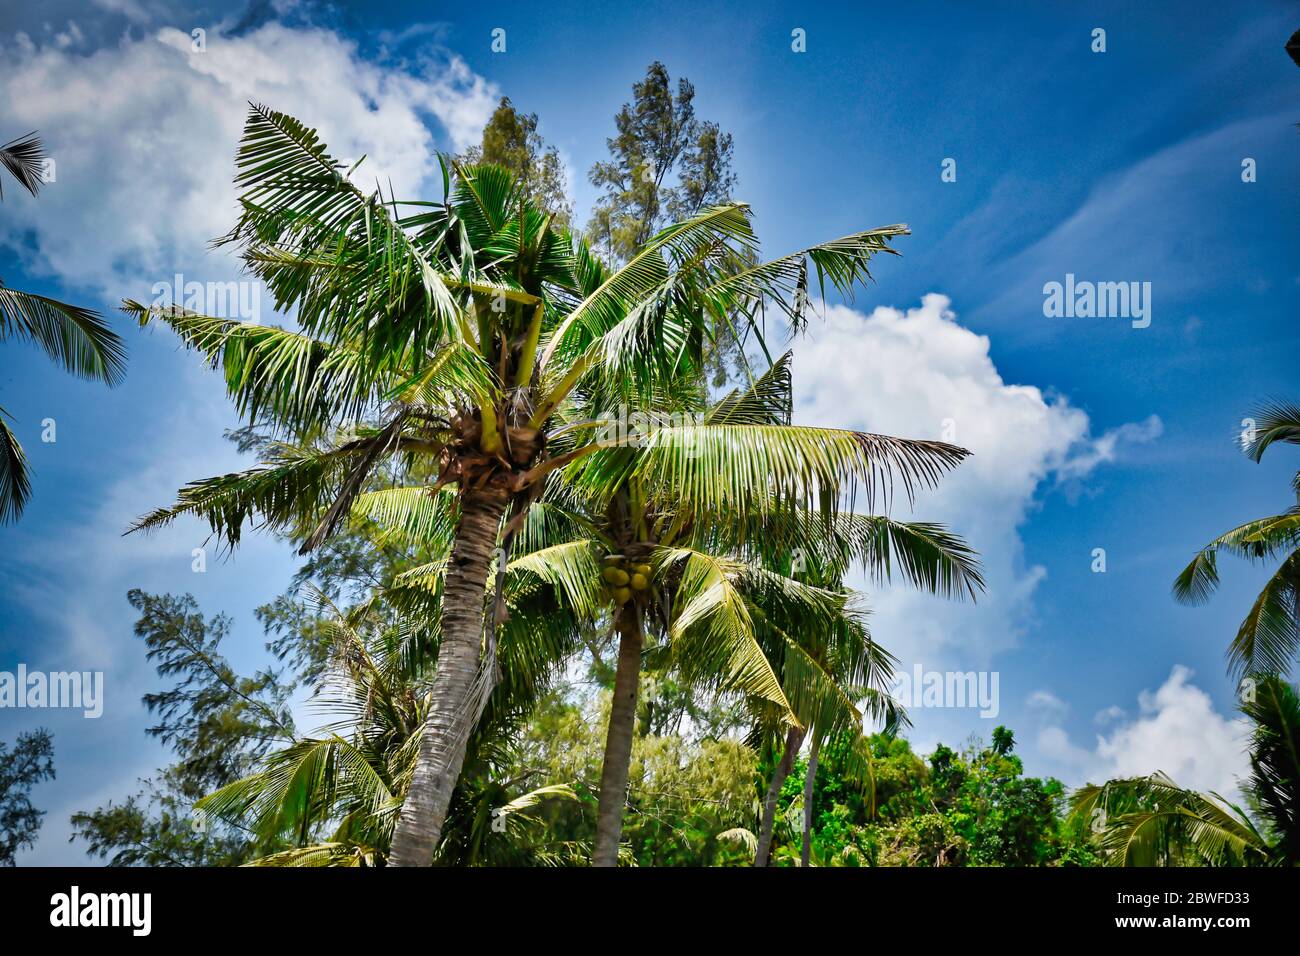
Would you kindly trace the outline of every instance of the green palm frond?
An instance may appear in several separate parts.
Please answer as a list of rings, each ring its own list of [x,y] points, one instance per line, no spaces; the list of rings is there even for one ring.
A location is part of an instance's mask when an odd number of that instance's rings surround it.
[[[927,592],[958,600],[973,599],[986,588],[978,554],[960,537],[941,525],[925,522],[901,522],[884,515],[849,514],[838,516],[837,523],[848,535],[848,557],[860,560],[878,583],[890,581],[895,567],[909,584]]]
[[[142,517],[131,526],[127,533],[166,526],[182,515],[193,515],[204,521],[218,538],[232,547],[239,542],[244,523],[258,517],[271,528],[303,528],[334,499],[356,460],[367,452],[370,446],[366,440],[356,440],[327,451],[280,444],[262,465],[244,471],[192,482],[181,489],[176,502]]]
[[[251,103],[236,161],[243,213],[233,230],[223,241],[241,243],[256,253],[247,260],[252,271],[267,283],[281,312],[296,306],[300,325],[310,333],[332,340],[355,339],[376,359],[411,348],[416,362],[460,334],[459,309],[436,263],[402,227],[379,193],[365,194],[353,184],[314,131],[291,116]],[[280,261],[265,253],[276,248],[284,255]]]
[[[178,307],[147,306],[125,299],[122,310],[136,317],[142,326],[152,321],[162,322],[178,334],[186,345],[200,353],[211,367],[222,369],[228,393],[240,414],[255,424],[264,416],[299,435],[353,421],[374,408],[387,383],[385,377],[377,375],[367,358],[348,346],[330,344],[279,328],[201,315]]]
[[[737,307],[737,299],[758,299],[773,302],[789,317],[792,330],[799,332],[805,327],[810,262],[817,278],[819,294],[823,298],[828,283],[843,295],[851,299],[856,285],[870,280],[869,261],[879,253],[898,254],[889,244],[890,239],[911,234],[906,225],[898,224],[860,232],[801,250],[773,260],[748,267],[724,277],[710,286],[707,292],[730,308]]]
[[[792,411],[792,382],[790,369],[793,353],[787,351],[745,390],[734,389],[712,406],[703,418],[703,422],[708,425],[737,424],[778,424],[789,425]]]
[[[7,412],[0,406],[0,524],[17,520],[30,496],[31,488],[26,456],[20,444],[5,419],[9,417]]]
[[[1300,444],[1300,404],[1280,400],[1264,404],[1255,413],[1255,432],[1252,440],[1246,447],[1247,454],[1256,462],[1260,461],[1267,448],[1275,442],[1280,441],[1292,444]]]
[[[433,490],[427,487],[412,486],[383,489],[360,494],[352,504],[353,515],[370,520],[381,529],[379,543],[396,541],[405,545],[421,547],[436,555],[449,555],[455,526],[456,510],[455,491],[448,488]]]
[[[1245,788],[1253,803],[1268,822],[1275,841],[1274,856],[1293,864],[1300,860],[1300,696],[1292,685],[1273,675],[1263,675],[1254,680],[1253,693],[1247,695],[1241,709],[1255,724],[1251,742],[1251,779]]]
[[[1106,852],[1109,866],[1158,866],[1180,863],[1187,854],[1210,865],[1231,865],[1260,859],[1267,849],[1266,841],[1243,811],[1217,795],[1205,795],[1178,787],[1167,775],[1158,772],[1146,777],[1122,779],[1080,788],[1072,798],[1072,815],[1100,830],[1099,844]]]
[[[44,296],[8,288],[0,284],[0,341],[18,339],[33,342],[65,370],[76,376],[100,381],[111,386],[119,383],[125,374],[126,352],[124,343],[97,311],[69,304]]]
[[[658,549],[655,560],[660,567],[674,567],[678,573],[669,637],[672,660],[690,680],[713,683],[719,688],[739,691],[759,699],[770,701],[786,711],[790,711],[790,704],[766,654],[757,639],[752,615],[737,582],[746,569],[733,561],[684,548]]]
[[[1286,558],[1264,586],[1229,647],[1228,655],[1232,672],[1238,675],[1250,672],[1286,673],[1300,648],[1300,549]]]
[[[1281,514],[1251,521],[1221,535],[1205,546],[1179,575],[1175,581],[1173,589],[1176,599],[1185,604],[1198,605],[1208,600],[1218,585],[1217,552],[1221,550],[1254,561],[1263,561],[1300,547],[1300,514],[1294,510]]]
[[[307,738],[269,755],[261,772],[232,783],[203,798],[196,806],[199,810],[227,820],[245,821],[261,836],[267,838],[283,835],[307,838],[314,827],[327,821],[335,799],[363,804],[376,811],[395,802],[387,783],[372,765],[370,756],[339,736],[325,738]]]
[[[495,164],[484,163],[471,166],[457,166],[457,175],[450,203],[469,232],[475,248],[483,248],[491,239],[512,222],[523,196],[521,184],[509,170]]]
[[[557,589],[570,609],[583,619],[594,620],[609,604],[609,596],[601,577],[603,549],[594,542],[580,539],[554,545],[511,558],[508,564],[507,576],[530,575]]]
[[[673,267],[704,268],[709,251],[730,240],[752,245],[753,235],[749,222],[748,207],[739,203],[707,208],[691,218],[667,227],[650,240],[622,267],[606,276],[600,286],[567,315],[549,338],[540,363],[542,370],[550,370],[553,356],[562,348],[574,356],[585,354],[593,356],[592,347],[636,310],[646,311],[645,306],[662,289],[682,280]]]
[[[339,842],[329,842],[297,847],[257,858],[244,865],[251,867],[351,867],[374,866],[379,855],[375,848],[353,843]]]
[[[768,504],[794,500],[817,501],[827,513],[836,510],[838,495],[861,493],[871,508],[880,498],[887,507],[895,482],[901,483],[910,503],[919,487],[931,487],[970,453],[964,449],[938,441],[904,439],[839,429],[772,425],[715,425],[689,424],[649,429],[638,452],[635,474],[686,504],[704,510],[744,512]],[[599,451],[590,457],[597,459],[605,453]],[[597,482],[601,477],[598,469],[593,469]]]

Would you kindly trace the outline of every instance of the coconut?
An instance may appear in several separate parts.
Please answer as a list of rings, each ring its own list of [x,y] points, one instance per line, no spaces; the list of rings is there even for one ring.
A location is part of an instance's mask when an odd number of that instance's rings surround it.
[[[620,568],[611,566],[604,569],[602,576],[606,582],[616,587],[622,587],[627,585],[629,581],[629,574]]]
[[[627,603],[632,598],[632,591],[627,587],[618,587],[613,592],[613,596],[616,603],[621,604]]]
[[[646,589],[648,585],[648,579],[643,573],[634,573],[630,579],[630,585],[633,590],[638,591],[642,591]]]

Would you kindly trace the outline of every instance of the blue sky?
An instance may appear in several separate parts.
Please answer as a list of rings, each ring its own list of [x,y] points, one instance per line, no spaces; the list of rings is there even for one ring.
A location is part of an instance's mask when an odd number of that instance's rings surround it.
[[[38,201],[9,187],[0,210],[0,277],[106,310],[179,272],[198,280],[233,278],[235,265],[205,244],[231,222],[231,162],[246,99],[260,99],[319,127],[340,157],[362,154],[406,195],[434,195],[432,152],[470,143],[500,94],[533,113],[569,167],[580,220],[594,199],[584,173],[602,154],[617,109],[653,59],[696,84],[698,113],[735,134],[739,197],[753,204],[766,249],[774,253],[875,225],[906,221],[913,229],[853,303],[829,303],[826,321],[794,346],[800,419],[938,438],[946,419],[976,458],[916,505],[916,517],[947,520],[987,556],[992,590],[976,607],[955,607],[895,589],[871,593],[876,635],[911,667],[997,670],[1001,713],[991,722],[968,710],[917,711],[914,738],[921,749],[1009,723],[1030,771],[1079,781],[1164,768],[1188,785],[1229,789],[1244,763],[1222,654],[1264,573],[1227,562],[1223,591],[1204,609],[1176,606],[1168,586],[1201,542],[1247,518],[1285,508],[1293,463],[1282,450],[1255,466],[1232,445],[1242,419],[1261,398],[1294,395],[1298,300],[1296,70],[1281,48],[1296,24],[1285,5],[1087,4],[911,5],[905,10],[830,4],[809,13],[758,2],[737,13],[688,5],[492,4],[255,4],[245,13],[160,0],[57,1],[7,12],[0,30],[0,97],[8,104],[0,140],[40,128],[58,167]],[[32,459],[36,494],[20,524],[0,527],[0,669],[104,669],[109,696],[99,721],[55,711],[0,710],[0,740],[42,723],[55,730],[58,779],[37,791],[49,817],[30,862],[78,861],[82,850],[66,844],[68,814],[126,795],[162,761],[138,697],[155,682],[132,631],[127,588],[194,593],[207,611],[234,615],[231,657],[246,668],[260,665],[262,638],[251,609],[282,591],[295,565],[287,549],[254,534],[234,557],[193,574],[190,553],[204,534],[190,525],[150,538],[119,536],[132,517],[169,499],[178,485],[240,464],[221,432],[235,423],[216,379],[163,332],[140,332],[119,321],[131,351],[127,383],[112,391],[66,378],[21,344],[0,349],[0,397]],[[1043,316],[1043,283],[1078,280],[1151,282],[1151,322]],[[40,441],[42,419],[56,419],[57,442]],[[506,53],[491,52],[491,30],[506,29]],[[1091,572],[1094,548],[1106,549],[1107,573]],[[807,52],[791,51],[793,29],[806,30]],[[190,50],[192,29],[206,30],[206,51]],[[1096,27],[1106,29],[1106,52],[1091,52]],[[956,182],[940,179],[943,160],[956,160]],[[1256,182],[1242,182],[1243,159],[1255,160]]]

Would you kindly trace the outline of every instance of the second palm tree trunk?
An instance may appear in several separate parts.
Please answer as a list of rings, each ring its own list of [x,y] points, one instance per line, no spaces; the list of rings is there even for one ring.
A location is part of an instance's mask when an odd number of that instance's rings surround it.
[[[803,741],[805,732],[803,728],[792,726],[787,733],[785,749],[780,760],[774,769],[765,800],[754,866],[759,867],[767,867],[770,858],[776,809],[780,791],[793,766],[794,759]]]
[[[808,760],[804,791],[803,836],[801,858],[801,866],[805,868],[810,866],[812,826],[814,815],[813,810],[815,783],[820,745],[823,737],[819,733],[814,736]]]
[[[491,554],[496,545],[498,527],[507,503],[507,493],[489,485],[462,496],[460,521],[445,579],[441,620],[442,634],[430,696],[430,710],[422,735],[416,767],[394,833],[389,863],[395,866],[431,866],[477,712],[474,687],[479,674],[484,620],[484,598]]]
[[[639,612],[631,605],[624,605],[619,614],[620,643],[600,785],[595,844],[592,859],[593,867],[617,867],[623,811],[625,806],[637,709],[643,640]]]

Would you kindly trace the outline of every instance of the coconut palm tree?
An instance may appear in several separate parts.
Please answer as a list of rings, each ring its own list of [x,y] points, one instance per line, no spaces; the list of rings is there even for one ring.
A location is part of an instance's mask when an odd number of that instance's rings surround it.
[[[1273,675],[1248,679],[1241,711],[1255,723],[1250,745],[1251,774],[1242,789],[1257,819],[1216,793],[1205,794],[1181,788],[1164,773],[1082,787],[1072,798],[1072,816],[1092,824],[1109,865],[1126,866],[1189,865],[1300,865],[1300,700],[1294,688]]]
[[[862,717],[841,681],[860,681],[873,705],[884,701],[879,692],[889,674],[888,656],[867,637],[842,588],[826,589],[790,574],[794,554],[821,555],[798,564],[841,570],[857,559],[878,574],[887,574],[892,560],[902,565],[911,580],[954,591],[980,583],[972,552],[941,529],[831,511],[819,515],[799,505],[777,509],[754,504],[766,490],[756,482],[744,507],[712,501],[713,508],[692,507],[693,490],[727,463],[702,461],[702,471],[689,473],[684,463],[680,482],[654,482],[659,467],[646,467],[660,431],[682,427],[682,411],[695,411],[691,463],[720,435],[759,436],[769,446],[784,443],[793,457],[809,460],[807,431],[788,423],[791,398],[788,353],[745,389],[737,389],[709,407],[683,389],[673,405],[660,395],[660,420],[675,406],[677,424],[657,424],[649,414],[632,440],[605,449],[565,470],[561,478],[580,494],[597,493],[587,506],[601,537],[597,547],[613,604],[612,624],[620,639],[600,794],[594,863],[613,866],[617,856],[644,651],[673,667],[686,681],[715,690],[740,691],[775,724],[799,734],[812,722],[827,731],[861,725]]]
[[[125,346],[97,312],[37,294],[9,288],[0,279],[0,341],[25,340],[35,344],[66,371],[79,377],[97,380],[111,386],[119,383],[125,372]],[[5,419],[12,417],[0,405],[0,524],[17,520],[30,497],[31,485],[25,453]],[[0,165],[34,196],[38,195],[44,154],[43,144],[35,132],[0,146]]]
[[[892,560],[903,564],[909,578],[945,588],[966,586],[979,580],[971,551],[934,526],[908,526],[879,517],[832,515],[828,521],[799,507],[750,509],[723,521],[689,503],[693,493],[655,479],[660,470],[643,462],[663,429],[691,428],[701,448],[743,425],[756,428],[767,443],[783,442],[797,455],[803,431],[788,424],[790,390],[788,353],[748,388],[736,390],[710,406],[702,400],[698,379],[685,378],[673,394],[659,394],[656,412],[619,419],[631,432],[601,427],[596,452],[551,475],[542,498],[534,504],[508,562],[507,579],[528,575],[563,591],[565,603],[596,627],[618,635],[618,658],[600,789],[594,862],[608,866],[617,861],[641,674],[646,663],[672,668],[699,688],[740,692],[756,703],[765,701],[773,723],[799,723],[791,704],[826,728],[861,724],[861,716],[850,698],[831,683],[823,661],[834,657],[846,676],[880,686],[887,675],[879,645],[860,641],[854,658],[843,640],[818,660],[788,635],[802,632],[865,634],[853,623],[837,627],[848,610],[846,596],[790,577],[791,554],[799,549],[826,555],[809,563],[841,568],[856,558],[886,574]],[[415,529],[437,527],[438,502],[419,487],[372,492],[357,499],[356,514],[381,526]],[[586,408],[571,403],[555,436],[555,451],[563,456],[593,428],[601,398],[588,395]],[[406,576],[435,584],[441,569],[436,563]],[[787,687],[776,676],[777,667],[787,672]]]
[[[1280,565],[1263,588],[1227,651],[1233,673],[1287,673],[1300,647],[1300,469],[1291,480],[1297,504],[1277,515],[1253,520],[1214,539],[1201,550],[1173,583],[1174,596],[1182,603],[1196,605],[1206,602],[1218,585],[1217,556],[1220,550],[1260,563],[1281,559]],[[1300,444],[1300,406],[1284,402],[1271,402],[1257,410],[1254,429],[1244,436],[1243,446],[1250,457],[1259,463],[1266,449],[1276,442]]]
[[[272,289],[277,309],[296,309],[301,334],[125,302],[142,321],[162,320],[224,372],[229,392],[242,413],[283,431],[282,454],[247,472],[192,483],[174,506],[145,517],[139,527],[157,526],[185,513],[200,515],[225,542],[236,543],[244,521],[254,516],[274,526],[311,524],[302,547],[313,549],[335,532],[379,461],[395,458],[433,463],[437,486],[457,489],[454,544],[442,589],[442,639],[421,755],[394,839],[393,863],[424,866],[431,860],[471,730],[496,680],[495,642],[483,639],[483,602],[491,556],[500,539],[505,552],[550,473],[598,450],[595,442],[556,456],[550,449],[556,411],[578,390],[640,390],[673,374],[679,361],[697,356],[719,329],[755,322],[769,304],[782,309],[796,330],[806,325],[809,273],[847,293],[868,276],[867,262],[906,227],[873,229],[756,265],[749,209],[740,203],[710,208],[657,234],[619,268],[612,270],[530,204],[508,172],[492,166],[465,167],[443,160],[443,201],[411,204],[357,187],[312,130],[286,115],[253,105],[238,156],[243,213],[226,241],[239,247],[246,263]],[[735,454],[736,435],[721,437],[714,463],[740,469],[708,484],[714,500],[749,496],[759,474],[788,488],[838,487],[851,477],[870,485],[891,468],[927,475],[956,461],[959,451],[941,443],[909,443],[825,431],[803,437],[814,465],[758,443]],[[661,432],[654,450],[672,476],[687,431]],[[317,443],[345,426],[351,432],[322,450]]]
[[[782,638],[799,643],[802,654],[782,659],[783,685],[789,669],[796,680],[801,668],[813,663],[827,675],[823,687],[835,693],[797,699],[798,723],[785,727],[769,713],[757,712],[752,737],[763,752],[776,757],[763,801],[754,864],[765,867],[770,858],[778,796],[801,748],[808,743],[809,757],[805,780],[803,864],[810,859],[813,784],[820,747],[833,736],[850,734],[850,771],[865,788],[873,788],[871,752],[863,732],[865,718],[878,723],[890,734],[908,722],[906,715],[886,693],[896,660],[872,638],[866,624],[866,609],[856,603],[831,629],[795,626]],[[798,548],[801,580],[848,595],[842,580],[855,563],[861,565],[878,585],[886,583],[897,573],[910,585],[949,599],[973,600],[985,587],[977,555],[963,540],[940,525],[924,522],[901,522],[884,515],[841,513],[827,521],[813,517],[814,528],[800,531],[817,544]]]

